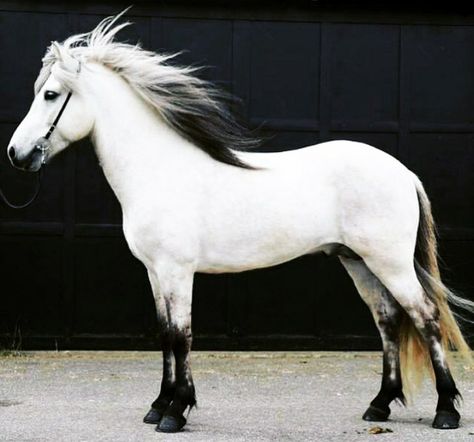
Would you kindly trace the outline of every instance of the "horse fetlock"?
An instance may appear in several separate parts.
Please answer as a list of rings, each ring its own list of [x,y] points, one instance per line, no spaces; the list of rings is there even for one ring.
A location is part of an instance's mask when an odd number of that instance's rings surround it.
[[[161,393],[160,395],[151,405],[152,409],[155,409],[159,411],[163,414],[167,409],[172,401],[172,396],[161,396]]]
[[[461,400],[462,402],[462,397],[460,393],[455,386],[448,390],[443,390],[438,387],[438,391],[439,395],[436,410],[436,412],[445,412],[449,413],[458,414],[456,409],[456,405],[460,405]]]
[[[371,403],[371,407],[372,406],[390,413],[389,405],[394,400],[403,404],[405,404],[406,400],[402,390],[401,385],[396,384],[394,385],[384,383],[380,391]]]
[[[385,392],[387,398],[389,403],[394,400],[404,405],[406,404],[406,399],[402,389],[401,385],[396,385],[394,386],[388,387]]]
[[[176,389],[175,395],[173,399],[173,403],[176,402],[182,404],[184,407],[183,411],[189,406],[191,410],[197,403],[196,397],[195,390],[193,383],[187,383],[187,384],[179,386]]]

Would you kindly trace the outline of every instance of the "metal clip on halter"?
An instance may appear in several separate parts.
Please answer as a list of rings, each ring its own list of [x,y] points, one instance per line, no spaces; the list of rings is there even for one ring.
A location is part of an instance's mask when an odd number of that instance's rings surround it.
[[[34,146],[34,149],[40,151],[41,153],[41,164],[42,166],[46,164],[46,155],[50,147],[49,139],[45,138],[40,138]]]

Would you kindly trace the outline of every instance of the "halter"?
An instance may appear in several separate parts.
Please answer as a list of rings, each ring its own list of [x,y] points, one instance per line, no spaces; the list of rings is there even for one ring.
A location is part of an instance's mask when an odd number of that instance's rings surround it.
[[[45,136],[38,139],[34,145],[34,149],[40,151],[42,156],[41,159],[41,164],[42,166],[46,164],[46,155],[51,146],[49,139],[52,134],[56,128],[57,125],[72,95],[72,91],[69,91],[65,100],[56,117]]]
[[[34,202],[39,194],[43,172],[43,167],[46,163],[46,159],[47,153],[51,146],[49,139],[56,128],[59,121],[72,95],[72,91],[69,91],[67,96],[55,119],[44,137],[39,138],[34,145],[34,150],[41,151],[41,166],[39,171],[37,174],[37,180],[35,192],[31,198],[25,203],[17,205],[10,202],[7,198],[2,189],[0,187],[0,199],[9,207],[13,209],[22,209],[27,207]],[[77,72],[80,72],[80,62]]]

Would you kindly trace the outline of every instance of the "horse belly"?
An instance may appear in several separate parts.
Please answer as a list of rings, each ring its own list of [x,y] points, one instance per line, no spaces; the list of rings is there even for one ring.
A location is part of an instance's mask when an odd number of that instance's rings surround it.
[[[201,242],[201,254],[198,266],[198,271],[209,273],[238,272],[277,265],[303,255],[317,252],[323,249],[325,244],[338,241],[339,237],[334,220],[329,210],[315,210],[311,214],[306,206],[300,213],[288,212],[280,217],[276,214],[263,214],[259,217],[250,217],[250,222],[244,222],[236,218],[234,225],[225,224],[208,235],[210,240]]]

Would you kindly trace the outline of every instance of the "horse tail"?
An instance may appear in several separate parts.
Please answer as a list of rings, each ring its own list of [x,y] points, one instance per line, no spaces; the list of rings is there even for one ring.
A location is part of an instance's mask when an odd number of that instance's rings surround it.
[[[474,314],[474,303],[455,294],[442,283],[438,263],[436,227],[432,215],[431,204],[420,180],[414,175],[414,181],[418,198],[420,213],[414,259],[414,263],[417,276],[427,296],[436,306],[439,312],[439,321],[442,346],[447,354],[451,350],[456,350],[471,363],[471,351],[449,306],[451,304],[470,314]],[[429,352],[426,344],[406,314],[402,323],[400,339],[400,355],[403,380],[407,392],[412,392],[421,382],[425,367],[433,376],[433,372]]]

